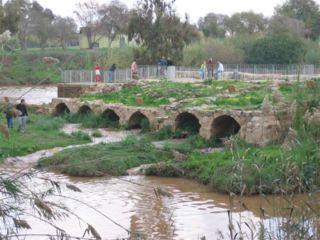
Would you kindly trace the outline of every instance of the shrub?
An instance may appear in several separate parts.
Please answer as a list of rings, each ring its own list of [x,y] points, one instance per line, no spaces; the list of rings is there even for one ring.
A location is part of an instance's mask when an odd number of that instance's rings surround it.
[[[289,64],[300,63],[303,61],[306,51],[305,45],[301,40],[292,38],[292,37],[285,35],[273,35],[267,37],[256,40],[252,45],[248,47],[245,53],[245,59],[247,63],[262,64]]]

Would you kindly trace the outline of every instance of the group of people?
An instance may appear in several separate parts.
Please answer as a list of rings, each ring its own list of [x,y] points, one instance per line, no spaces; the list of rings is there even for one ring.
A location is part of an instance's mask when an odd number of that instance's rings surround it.
[[[95,67],[95,79],[96,83],[100,83],[102,82],[101,71],[101,66],[97,63]],[[114,74],[116,69],[116,64],[112,64],[108,71],[108,81],[109,83],[113,82],[114,78]]]
[[[131,79],[134,80],[138,80],[138,66],[136,62],[137,61],[133,61],[131,65]],[[95,69],[95,79],[96,83],[101,83],[102,81],[101,72],[101,68],[99,64],[96,64]],[[114,81],[114,76],[116,68],[116,64],[112,64],[108,71],[108,82],[110,83]]]
[[[199,71],[200,77],[200,79],[204,80],[205,79],[213,79],[213,78],[217,80],[221,78],[222,73],[224,72],[224,68],[223,64],[219,61],[218,61],[215,63],[212,58],[207,59],[209,60],[203,62],[201,66]]]
[[[14,122],[13,121],[14,117],[18,117],[19,124],[18,131],[22,132],[23,134],[26,130],[26,124],[28,113],[26,103],[24,99],[21,99],[20,103],[15,106],[13,105],[15,104],[11,103],[8,97],[4,97],[4,104],[2,110],[2,111],[5,115],[8,129],[12,129],[13,127]]]

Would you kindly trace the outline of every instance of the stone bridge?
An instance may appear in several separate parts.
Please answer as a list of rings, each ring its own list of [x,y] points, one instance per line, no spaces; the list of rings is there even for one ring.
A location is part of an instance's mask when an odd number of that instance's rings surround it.
[[[120,104],[107,104],[101,101],[81,101],[77,99],[56,98],[52,100],[50,109],[52,114],[57,115],[68,113],[85,113],[92,112],[100,114],[119,125],[128,127],[129,129],[138,128],[142,128],[143,122],[149,124],[152,130],[156,131],[166,126],[170,126],[175,130],[182,130],[192,129],[201,136],[207,139],[214,137],[221,138],[237,134],[249,143],[262,146],[282,141],[290,125],[291,119],[287,111],[278,111],[264,112],[261,110],[224,110],[219,109],[215,110],[187,109],[178,109],[168,106],[164,106],[156,108],[150,107],[137,107],[127,106]]]

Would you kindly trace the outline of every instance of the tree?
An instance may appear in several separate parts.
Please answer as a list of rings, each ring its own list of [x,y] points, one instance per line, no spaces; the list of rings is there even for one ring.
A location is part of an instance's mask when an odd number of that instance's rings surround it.
[[[115,39],[118,36],[127,32],[128,24],[128,7],[117,0],[113,0],[107,5],[102,5],[99,10],[99,14],[101,19],[101,28],[100,30],[102,34],[107,36],[109,41],[109,47],[110,49],[112,43]]]
[[[286,33],[295,37],[299,37],[303,38],[306,34],[307,33],[304,22],[300,20],[293,18],[291,18],[286,16],[276,15],[270,19],[268,28],[268,32],[271,34],[275,34]]]
[[[226,20],[226,25],[230,35],[234,36],[236,34],[250,34],[261,33],[265,31],[267,25],[267,21],[262,14],[257,14],[251,11],[247,12],[245,12],[237,13],[233,14],[230,18]]]
[[[202,31],[206,37],[210,37],[208,36],[215,37],[219,37],[221,38],[225,36],[226,32],[226,26],[225,24],[229,16],[225,15],[212,13],[208,13],[204,18],[200,18],[198,22],[199,29],[202,30]]]
[[[10,31],[12,34],[16,34],[18,32],[19,28],[19,21],[23,20],[24,16],[24,13],[26,8],[29,3],[27,0],[10,0],[5,3],[4,8],[4,17],[2,22],[5,29]]]
[[[176,62],[182,59],[183,49],[186,44],[189,44],[196,35],[194,27],[189,24],[187,16],[184,22],[181,22],[179,18],[176,16],[172,7],[175,0],[173,0],[168,3],[162,0],[142,0],[138,3],[138,7],[131,14],[128,31],[130,40],[134,39],[137,43],[142,45],[142,47],[146,49],[145,57],[149,57],[148,61],[157,61],[161,56],[170,57]]]
[[[64,49],[66,48],[68,42],[74,39],[76,34],[77,28],[77,26],[74,20],[75,19],[73,19],[69,17],[64,18],[59,16],[57,16],[54,21],[53,24],[53,31],[54,39],[56,39],[61,47]]]
[[[305,46],[302,40],[296,39],[287,35],[280,34],[282,35],[274,35],[256,40],[246,53],[246,62],[250,63],[259,64],[298,64],[302,63],[306,52]]]
[[[319,6],[315,1],[311,0],[288,0],[281,6],[277,7],[275,12],[277,16],[278,15],[285,16],[303,21],[307,30],[306,38],[307,37],[309,37],[315,40],[319,38],[320,32],[320,26],[319,28],[320,20],[320,10]]]
[[[77,10],[75,11],[74,12],[81,25],[81,30],[86,36],[89,44],[89,48],[93,48],[94,46],[101,37],[101,17],[98,12],[99,8],[100,7],[98,3],[92,0],[86,2],[77,4]]]
[[[2,2],[2,0],[0,0],[0,32],[1,32],[5,31],[3,22],[4,14],[4,10]]]
[[[55,17],[51,10],[49,9],[44,9],[38,2],[34,1],[31,6],[29,14],[29,24],[30,34],[38,38],[40,44],[42,49],[44,48],[49,38],[53,36],[53,22]]]

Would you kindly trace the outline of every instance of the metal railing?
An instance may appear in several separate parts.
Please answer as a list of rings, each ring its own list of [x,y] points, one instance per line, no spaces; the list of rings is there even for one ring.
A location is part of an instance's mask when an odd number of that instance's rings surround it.
[[[293,80],[300,79],[304,80],[316,78],[320,78],[320,66],[312,65],[285,65],[263,64],[224,64],[224,71],[219,79],[253,80]],[[95,83],[95,74],[93,70],[65,70],[61,72],[62,83]],[[168,77],[168,69],[164,70],[157,66],[151,66],[147,65],[145,66],[139,66],[138,71],[138,75],[139,79],[158,79]],[[199,79],[200,77],[198,67],[191,67],[175,66],[174,79]],[[131,80],[131,71],[128,67],[127,69],[117,69],[114,73],[112,83],[123,83]],[[102,82],[109,83],[109,71],[101,71],[101,76]],[[215,70],[207,72],[206,71],[205,78],[214,78]]]

